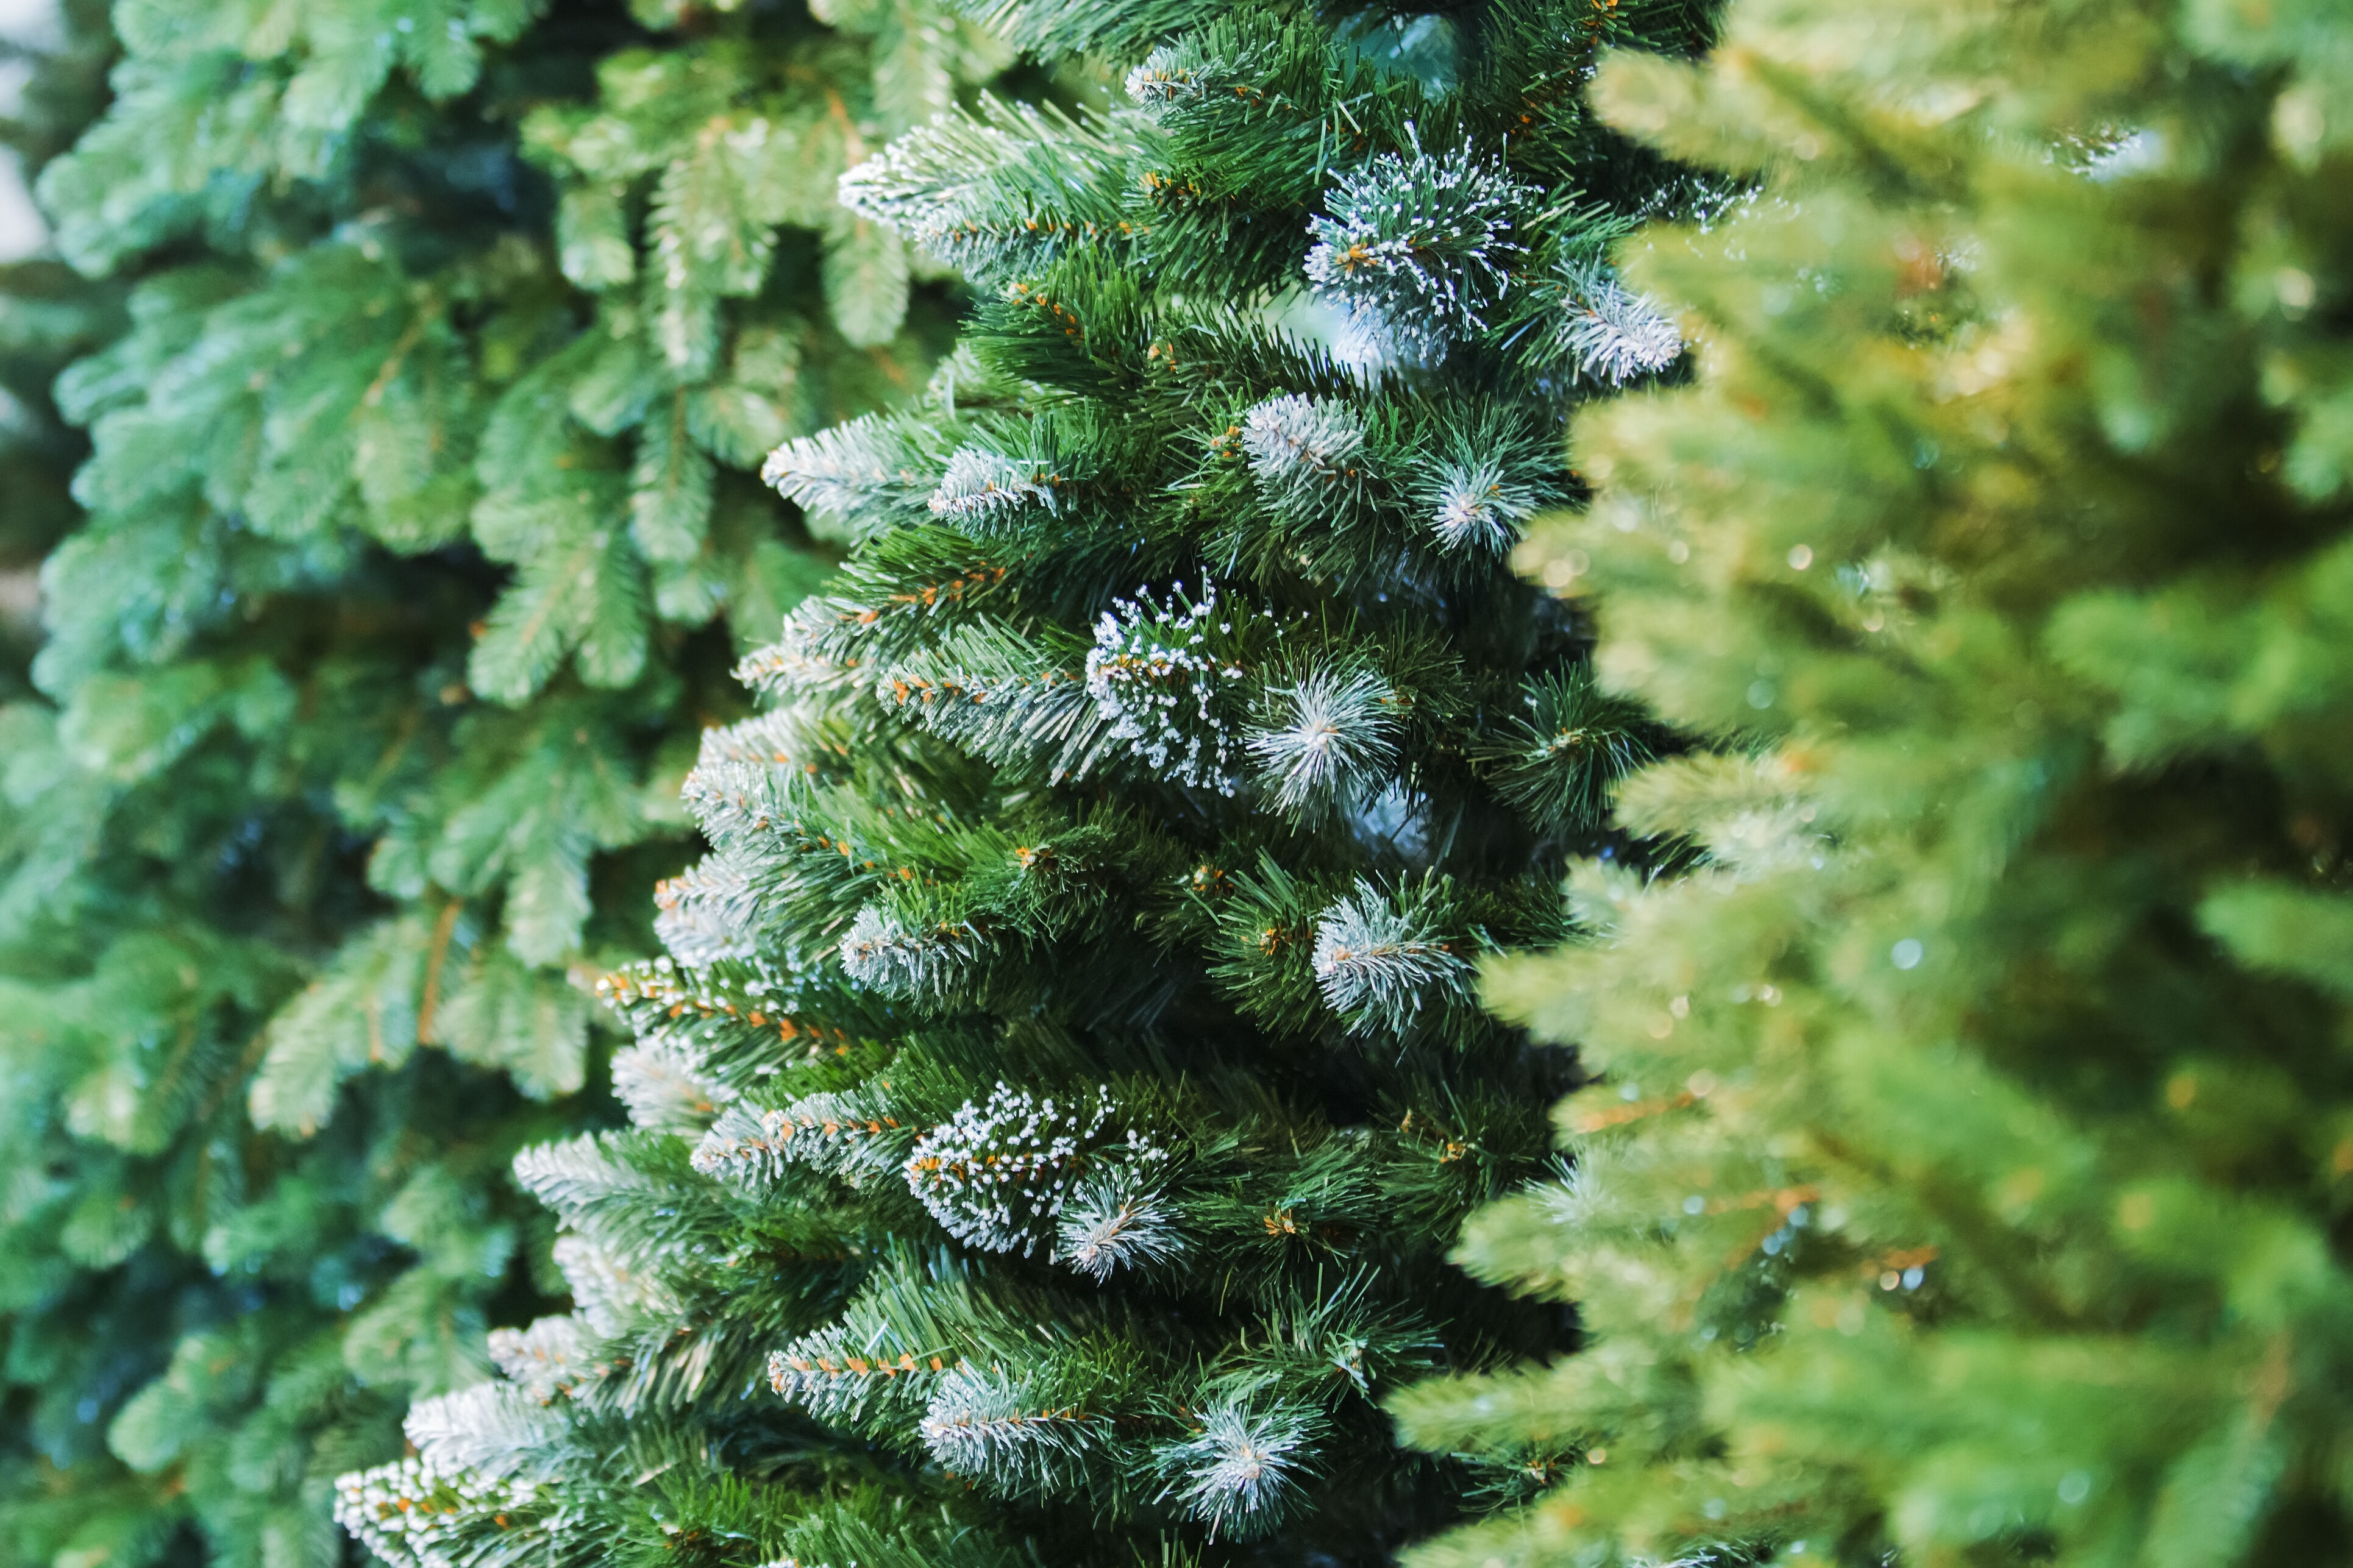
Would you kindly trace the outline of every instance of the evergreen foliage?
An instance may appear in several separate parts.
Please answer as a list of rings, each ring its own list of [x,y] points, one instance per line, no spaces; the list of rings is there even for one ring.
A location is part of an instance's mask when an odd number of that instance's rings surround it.
[[[80,436],[59,417],[51,398],[51,384],[67,363],[95,348],[120,330],[118,291],[110,285],[83,279],[51,258],[34,256],[0,264],[0,701],[24,695],[26,669],[37,639],[37,570],[45,552],[73,525],[70,477],[88,449]],[[19,85],[0,127],[0,145],[30,183],[103,110],[105,68],[111,54],[102,0],[79,0],[59,9],[47,36],[0,37],[0,69],[12,73]]]
[[[574,1311],[493,1339],[503,1377],[417,1408],[414,1461],[345,1477],[342,1518],[393,1564],[1375,1563],[1459,1515],[1463,1489],[1510,1476],[1400,1453],[1377,1400],[1401,1379],[1556,1350],[1565,1319],[1469,1283],[1444,1257],[1463,1215],[1547,1167],[1546,1103],[1576,1079],[1574,1060],[1482,1014],[1469,984],[1481,953],[1560,940],[1566,858],[1625,850],[1597,811],[1610,782],[1659,739],[1588,679],[1581,623],[1504,565],[1525,518],[1578,495],[1559,440],[1570,407],[1674,364],[1673,330],[1607,271],[1605,248],[1640,216],[1725,198],[1588,121],[1578,92],[1606,41],[1687,55],[1704,45],[1704,8],[1626,0],[1501,0],[1407,24],[1378,9],[1037,3],[987,17],[1031,48],[1104,47],[1126,75],[1110,108],[1077,114],[991,100],[934,120],[844,177],[846,205],[966,270],[985,297],[959,350],[914,406],[783,445],[765,471],[786,497],[860,542],[842,574],[742,667],[766,710],[708,737],[686,790],[713,853],[662,892],[665,959],[617,972],[604,988],[637,1036],[614,1069],[635,1126],[528,1151],[517,1173],[560,1215]],[[1628,340],[1578,331],[1607,289]]]
[[[726,668],[824,574],[821,550],[773,510],[747,470],[778,440],[920,387],[946,336],[945,289],[886,231],[832,203],[837,174],[1008,58],[970,26],[919,3],[744,8],[499,0],[121,0],[111,108],[40,179],[59,252],[98,289],[128,287],[127,327],[62,375],[57,404],[93,443],[71,492],[86,514],[41,569],[47,637],[31,668],[37,693],[0,710],[0,1282],[7,1436],[0,1444],[0,1558],[22,1563],[324,1565],[352,1552],[332,1520],[332,1477],[398,1454],[405,1403],[481,1376],[487,1324],[524,1321],[564,1286],[507,1167],[517,1147],[582,1125],[594,1005],[584,976],[651,941],[640,911],[689,836],[675,794],[703,725],[744,712]],[[12,281],[10,354],[26,336],[33,284]],[[13,506],[11,531],[57,528]]]
[[[1397,1405],[1419,1442],[1523,1466],[1553,1483],[1542,1500],[1414,1555],[1421,1568],[1561,1563],[2293,1564],[2343,1561],[2353,1545],[2346,1415],[2353,1357],[2347,1216],[2353,1205],[2353,14],[2330,4],[1979,4],[1741,0],[1706,67],[1629,57],[1606,66],[1593,96],[1609,119],[1673,155],[1758,174],[1758,198],[1714,229],[1653,232],[1635,275],[1687,311],[1697,384],[1595,412],[1575,441],[1597,503],[1537,529],[1527,559],[1547,582],[1599,600],[1601,680],[1722,744],[1636,774],[1619,797],[1628,825],[1704,847],[1694,876],[1653,883],[1589,861],[1571,879],[1588,942],[1498,966],[1493,995],[1545,1037],[1576,1039],[1603,1079],[1561,1106],[1575,1173],[1475,1219],[1462,1254],[1482,1277],[1578,1304],[1587,1344],[1547,1368],[1416,1389]]]

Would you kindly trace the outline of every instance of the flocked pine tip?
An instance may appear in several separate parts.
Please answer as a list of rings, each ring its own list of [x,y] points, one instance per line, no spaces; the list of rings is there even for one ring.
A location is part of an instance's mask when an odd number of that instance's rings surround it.
[[[1261,495],[1270,505],[1310,513],[1340,503],[1352,503],[1361,495],[1367,479],[1363,456],[1367,433],[1360,416],[1344,401],[1290,394],[1268,399],[1251,407],[1244,416],[1240,440]]]
[[[1292,814],[1344,805],[1377,794],[1397,757],[1397,695],[1385,680],[1366,670],[1346,675],[1317,670],[1289,688],[1270,693],[1271,721],[1251,730],[1247,745],[1276,808]]]
[[[860,910],[839,949],[843,970],[855,984],[887,996],[943,1000],[973,973],[992,945],[979,927],[970,921],[952,918],[913,923],[892,910],[871,903]]]
[[[1145,1171],[1166,1163],[1170,1152],[1140,1127],[1122,1126],[1110,1090],[1100,1086],[1091,1094],[1040,1095],[998,1083],[985,1102],[967,1102],[917,1142],[904,1167],[909,1188],[953,1237],[987,1251],[1029,1254],[1056,1237],[1073,1191],[1090,1173],[1124,1165]]]
[[[1683,342],[1675,323],[1651,298],[1627,289],[1609,268],[1598,263],[1564,264],[1560,271],[1565,287],[1558,330],[1559,342],[1583,376],[1613,388],[1666,370],[1683,354]]]
[[[939,485],[928,501],[929,510],[935,516],[971,531],[981,531],[1007,513],[1035,505],[1050,511],[1057,510],[1057,477],[1038,463],[965,447],[953,454]]]
[[[1381,154],[1361,169],[1339,174],[1327,195],[1328,214],[1310,220],[1314,244],[1306,259],[1305,275],[1317,294],[1344,307],[1410,362],[1440,359],[1457,340],[1485,330],[1488,312],[1503,300],[1525,248],[1518,232],[1536,205],[1538,192],[1511,175],[1502,159],[1480,153],[1467,142],[1447,153]]]
[[[1174,585],[1166,604],[1145,589],[1101,616],[1086,664],[1086,687],[1113,733],[1155,773],[1178,782],[1233,794],[1238,786],[1239,746],[1233,710],[1245,673],[1229,652],[1243,618],[1271,619],[1268,612],[1222,606],[1219,585],[1207,581],[1198,600],[1187,597],[1182,583]]]
[[[1313,970],[1326,1002],[1359,1032],[1403,1033],[1412,1027],[1426,1007],[1440,1008],[1469,998],[1473,966],[1440,929],[1423,898],[1411,891],[1397,903],[1368,883],[1360,881],[1353,892],[1329,908],[1318,921],[1313,951]]]
[[[1121,1268],[1143,1270],[1180,1259],[1188,1249],[1185,1237],[1176,1226],[1165,1196],[1146,1184],[1145,1173],[1134,1163],[1123,1163],[1081,1181],[1066,1201],[1060,1220],[1055,1259],[1102,1283]]]
[[[470,1521],[522,1508],[531,1502],[533,1489],[518,1482],[439,1469],[415,1457],[337,1478],[333,1514],[335,1521],[391,1568],[446,1568],[445,1549],[455,1546],[462,1526]]]
[[[944,1374],[918,1424],[919,1436],[932,1458],[953,1475],[987,1481],[993,1489],[1014,1492],[1052,1482],[1099,1446],[1098,1418],[1083,1408],[1047,1398],[1003,1370],[962,1363]]]
[[[1279,1524],[1299,1494],[1323,1420],[1320,1413],[1295,1405],[1278,1403],[1259,1409],[1240,1399],[1223,1398],[1203,1413],[1198,1428],[1183,1440],[1164,1447],[1155,1458],[1166,1480],[1165,1496],[1180,1503],[1188,1516],[1208,1525],[1212,1538],[1247,1539],[1261,1535]]]

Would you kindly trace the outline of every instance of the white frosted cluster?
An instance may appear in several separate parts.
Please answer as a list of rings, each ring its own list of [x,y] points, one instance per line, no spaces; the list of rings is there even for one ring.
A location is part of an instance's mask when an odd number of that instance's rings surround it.
[[[1332,905],[1319,920],[1311,962],[1326,1004],[1365,1026],[1403,1028],[1434,992],[1451,996],[1467,986],[1472,965],[1453,952],[1422,917],[1399,911],[1373,887],[1360,883],[1353,893]]]
[[[1129,72],[1124,80],[1124,89],[1130,100],[1147,110],[1201,101],[1208,94],[1208,86],[1198,70],[1179,62],[1178,51],[1164,44]]]
[[[871,417],[847,423],[779,446],[764,460],[762,480],[811,513],[846,521],[883,492],[915,482],[916,475],[902,470],[900,455],[883,423]]]
[[[1092,1421],[1083,1410],[1051,1405],[999,1369],[982,1370],[965,1362],[950,1371],[942,1380],[918,1425],[918,1433],[933,1458],[950,1473],[965,1478],[987,1478],[998,1486],[1012,1488],[1050,1472],[1063,1457],[1073,1454],[1087,1444]]]
[[[551,1248],[553,1260],[565,1279],[578,1312],[596,1334],[610,1337],[624,1334],[643,1321],[658,1319],[683,1309],[649,1271],[636,1269],[586,1237],[569,1233],[558,1237]]]
[[[1251,407],[1244,416],[1240,440],[1263,500],[1277,507],[1313,507],[1356,497],[1364,486],[1363,453],[1367,431],[1356,412],[1343,401],[1289,394],[1269,398]]]
[[[733,763],[801,773],[831,745],[820,730],[821,715],[806,709],[785,705],[734,722],[703,729],[698,745],[697,767]]]
[[[723,853],[712,854],[657,885],[655,931],[667,950],[681,962],[701,966],[728,959],[753,957],[756,950],[753,928],[761,893],[752,874],[735,858]]]
[[[1531,208],[1539,193],[1513,178],[1501,159],[1479,156],[1467,142],[1449,154],[1383,154],[1357,171],[1339,175],[1326,197],[1327,214],[1310,220],[1314,244],[1305,262],[1305,273],[1315,292],[1366,320],[1407,358],[1440,358],[1458,337],[1484,329],[1484,312],[1502,300],[1524,248],[1514,237],[1516,218]]]
[[[987,200],[979,170],[1019,160],[1018,136],[1004,124],[979,123],[961,117],[944,117],[893,140],[840,177],[836,196],[848,211],[896,230],[911,243],[944,261],[984,266],[997,256],[992,226],[983,221]],[[1042,137],[1047,128],[1039,121],[1034,128]]]
[[[861,909],[839,947],[841,961],[850,979],[858,984],[893,995],[912,988],[920,974],[923,944],[883,911],[871,904]]]
[[[1067,1201],[1060,1217],[1054,1258],[1102,1283],[1120,1268],[1138,1268],[1176,1260],[1187,1251],[1186,1240],[1172,1222],[1165,1196],[1148,1186],[1142,1173],[1133,1165],[1123,1165],[1082,1181]]]
[[[839,647],[845,635],[841,605],[820,595],[805,599],[786,615],[778,640],[740,660],[733,672],[737,679],[752,689],[776,697],[820,693],[852,682],[855,664]],[[854,636],[855,622],[847,630]]]
[[[1440,463],[1431,489],[1432,507],[1428,526],[1447,552],[1499,557],[1507,552],[1519,538],[1521,527],[1535,510],[1535,498],[1527,485],[1515,481],[1499,458],[1476,457]]]
[[[1371,793],[1397,756],[1395,694],[1387,683],[1367,670],[1345,676],[1320,670],[1274,696],[1282,721],[1252,731],[1247,744],[1278,809],[1296,811]]]
[[[569,1435],[566,1415],[516,1384],[491,1379],[414,1402],[401,1426],[413,1451],[428,1468],[446,1476],[468,1476],[481,1480],[511,1478],[552,1447],[562,1446]]]
[[[836,756],[834,742],[807,707],[789,702],[737,723],[708,728],[702,733],[696,763],[682,784],[681,798],[712,844],[733,848],[745,838],[765,838],[779,823],[792,819],[799,795]]]
[[[487,1352],[500,1373],[534,1400],[548,1401],[580,1379],[587,1355],[579,1318],[569,1315],[543,1316],[523,1330],[503,1327],[491,1330],[487,1339]]]
[[[533,1501],[533,1491],[521,1484],[470,1474],[444,1472],[414,1457],[338,1477],[335,1481],[334,1521],[383,1562],[396,1568],[452,1568],[442,1548],[454,1545],[458,1526],[469,1519],[519,1509]]]
[[[782,1124],[781,1110],[757,1111],[746,1106],[730,1107],[701,1138],[689,1159],[692,1168],[701,1174],[751,1185],[774,1180],[788,1159],[780,1146],[794,1134]],[[770,1118],[776,1118],[779,1125],[770,1126]]]
[[[963,923],[941,923],[921,931],[911,929],[892,911],[871,903],[860,910],[838,948],[844,969],[853,984],[886,995],[906,998],[944,995],[982,955],[987,945],[976,929]]]
[[[1299,1478],[1311,1456],[1316,1423],[1307,1412],[1283,1405],[1255,1411],[1231,1400],[1219,1402],[1203,1414],[1200,1429],[1187,1440],[1162,1451],[1161,1467],[1173,1474],[1165,1495],[1179,1500],[1189,1516],[1208,1525],[1213,1537],[1253,1534],[1279,1518],[1297,1495]]]
[[[879,1096],[863,1089],[808,1095],[786,1106],[760,1110],[739,1105],[730,1107],[701,1139],[690,1159],[697,1172],[757,1188],[776,1180],[788,1164],[800,1163],[857,1183],[875,1169],[873,1152],[879,1140],[886,1141],[901,1126]]]
[[[855,1417],[871,1396],[902,1390],[919,1380],[936,1377],[944,1371],[942,1358],[932,1355],[921,1361],[905,1352],[895,1359],[851,1342],[849,1331],[838,1323],[800,1336],[769,1357],[767,1368],[770,1385],[777,1394],[827,1421]]]
[[[1100,618],[1086,664],[1086,688],[1113,734],[1162,777],[1232,795],[1240,784],[1234,774],[1234,736],[1222,710],[1229,706],[1228,690],[1245,675],[1240,665],[1219,658],[1209,647],[1211,630],[1230,631],[1232,621],[1220,608],[1219,590],[1211,581],[1198,602],[1185,602],[1180,583],[1165,606],[1144,590],[1133,600],[1120,601]]]
[[[1034,460],[1014,458],[970,447],[958,449],[949,460],[942,480],[928,500],[929,511],[943,520],[965,525],[986,525],[1030,505],[1058,510],[1054,474]]]
[[[614,1094],[628,1109],[632,1124],[639,1128],[678,1133],[699,1131],[734,1097],[734,1091],[702,1070],[702,1055],[690,1045],[668,1031],[651,1031],[640,1036],[638,1044],[616,1051],[611,1068]]]
[[[1136,1128],[1116,1129],[1114,1106],[1107,1088],[1074,1097],[1040,1097],[999,1082],[984,1103],[968,1101],[918,1141],[903,1168],[909,1188],[953,1237],[987,1251],[1030,1253],[1055,1236],[1068,1200],[1084,1175],[1113,1164],[1144,1170],[1166,1163],[1169,1152]]]
[[[1559,337],[1582,374],[1614,387],[1668,368],[1682,354],[1683,345],[1677,327],[1649,297],[1627,289],[1607,268],[1595,265],[1563,268],[1563,275],[1570,289]]]

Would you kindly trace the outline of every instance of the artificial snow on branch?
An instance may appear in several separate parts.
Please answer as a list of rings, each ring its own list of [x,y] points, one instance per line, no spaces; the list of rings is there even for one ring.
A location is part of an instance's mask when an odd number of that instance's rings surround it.
[[[1522,232],[1539,198],[1536,189],[1514,177],[1500,157],[1481,154],[1467,142],[1445,153],[1425,154],[1416,136],[1407,152],[1385,153],[1333,182],[1327,213],[1310,221],[1314,244],[1305,260],[1305,277],[1314,290],[1356,315],[1409,361],[1435,360],[1461,340],[1487,327],[1486,314],[1501,301],[1526,249]]]

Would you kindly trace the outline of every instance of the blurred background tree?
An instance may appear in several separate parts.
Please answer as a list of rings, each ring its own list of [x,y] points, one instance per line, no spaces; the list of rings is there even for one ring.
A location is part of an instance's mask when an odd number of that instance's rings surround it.
[[[487,1325],[526,1318],[563,1288],[548,1264],[549,1230],[510,1189],[513,1149],[600,1114],[579,1096],[595,1047],[581,973],[649,943],[650,886],[691,847],[676,794],[702,727],[742,711],[727,668],[824,574],[829,552],[744,472],[775,443],[920,386],[946,336],[949,290],[891,235],[832,205],[837,174],[1003,63],[980,33],[917,0],[817,8],[491,0],[128,1],[69,10],[60,48],[35,53],[12,137],[36,169],[56,251],[0,279],[0,372],[9,395],[0,582],[42,555],[37,654],[16,615],[14,700],[0,713],[0,1558],[81,1568],[339,1562],[327,1478],[396,1452],[405,1402],[478,1377]]]
[[[1561,1106],[1576,1172],[1473,1220],[1461,1255],[1482,1277],[1578,1303],[1588,1343],[1546,1369],[1419,1388],[1398,1403],[1411,1436],[1545,1477],[1546,1495],[1415,1556],[1418,1568],[1639,1563],[2286,1565],[2346,1561],[2353,1543],[2346,1398],[2353,1375],[2353,10],[2327,3],[1739,0],[1719,50],[1698,68],[1630,54],[1606,66],[1593,95],[1603,114],[1668,153],[1758,176],[1759,197],[1712,228],[1654,231],[1628,258],[1634,277],[1681,306],[1700,362],[1692,388],[1594,410],[1577,433],[1594,509],[1538,527],[1524,563],[1599,605],[1602,679],[1724,746],[1638,773],[1618,797],[1627,826],[1704,847],[1704,870],[1656,883],[1592,862],[1572,874],[1587,942],[1498,967],[1492,994],[1544,1037],[1577,1039],[1605,1079]]]
[[[86,279],[44,251],[43,226],[30,202],[28,185],[104,109],[106,68],[113,53],[104,0],[78,0],[61,7],[19,2],[0,7],[0,701],[25,696],[27,668],[38,636],[37,568],[44,554],[71,526],[77,512],[69,492],[72,473],[88,451],[86,438],[58,416],[51,389],[63,366],[119,333],[121,289],[111,281]]]

